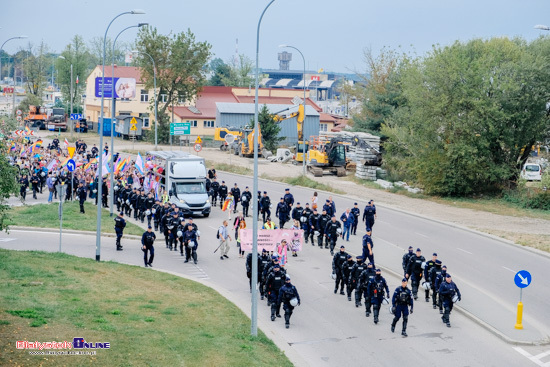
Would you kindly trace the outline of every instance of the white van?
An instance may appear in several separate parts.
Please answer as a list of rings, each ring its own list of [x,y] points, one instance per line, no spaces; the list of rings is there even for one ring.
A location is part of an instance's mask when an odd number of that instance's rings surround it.
[[[526,163],[523,168],[521,172],[520,177],[529,181],[541,181],[542,179],[542,169],[541,165],[534,163]]]

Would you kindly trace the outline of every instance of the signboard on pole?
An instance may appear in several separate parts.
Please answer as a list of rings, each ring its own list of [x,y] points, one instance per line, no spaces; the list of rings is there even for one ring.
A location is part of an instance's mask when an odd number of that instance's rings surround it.
[[[75,151],[76,148],[74,147],[69,147],[71,146],[67,147],[68,152],[71,159],[73,158]]]
[[[532,280],[531,274],[527,271],[526,270],[522,270],[517,272],[514,278],[514,281],[517,287],[521,288],[525,288],[529,286]]]
[[[196,152],[200,152],[202,149],[202,145],[200,144],[196,144],[194,145],[194,149]]]
[[[183,135],[190,135],[190,133],[191,123],[187,122],[181,122],[179,123],[171,123],[170,126],[170,135],[176,135],[174,136]]]
[[[198,137],[197,135],[196,141],[195,139],[195,144],[202,144],[202,140],[199,135]]]
[[[136,80],[133,78],[120,78],[114,77],[114,84],[115,98],[126,98],[130,99],[135,98],[136,92]],[[109,77],[105,77],[104,94],[104,98],[112,98],[113,88],[113,79]],[[95,97],[101,98],[102,84],[102,77],[95,77]]]
[[[73,120],[78,120],[82,119],[82,114],[78,114],[72,113],[74,114],[70,114],[70,119]]]
[[[73,172],[75,170],[76,166],[76,164],[74,160],[70,159],[67,163],[67,167],[69,171],[69,172]]]

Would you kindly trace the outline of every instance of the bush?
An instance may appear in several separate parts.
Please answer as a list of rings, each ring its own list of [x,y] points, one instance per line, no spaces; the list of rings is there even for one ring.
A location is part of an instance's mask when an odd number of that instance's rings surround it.
[[[504,193],[503,197],[504,201],[517,205],[523,208],[530,209],[550,210],[550,190],[545,190],[529,188],[521,188],[509,191]]]

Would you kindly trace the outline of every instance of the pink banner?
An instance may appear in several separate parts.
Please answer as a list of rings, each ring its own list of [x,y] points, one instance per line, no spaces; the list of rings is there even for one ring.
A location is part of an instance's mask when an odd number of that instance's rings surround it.
[[[276,229],[272,230],[258,230],[258,237],[257,241],[258,245],[258,251],[260,254],[264,248],[267,251],[272,251],[277,252],[277,248],[283,240],[286,240],[289,251],[301,251],[302,249],[304,238],[303,230],[285,229]],[[253,241],[253,229],[241,229],[239,233],[241,244],[241,249],[244,251],[252,251]]]

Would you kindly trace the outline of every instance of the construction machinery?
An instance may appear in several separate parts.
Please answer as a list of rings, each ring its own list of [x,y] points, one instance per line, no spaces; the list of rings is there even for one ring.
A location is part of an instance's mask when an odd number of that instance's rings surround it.
[[[296,111],[290,111],[296,107],[289,108],[278,112],[273,116],[274,120],[279,123],[284,120],[296,117],[297,119],[297,125],[298,141],[296,145],[296,152],[294,158],[295,165],[299,162],[303,162],[304,154],[307,154],[309,146],[309,142],[305,142],[305,153],[304,150],[303,123],[305,118],[305,108],[303,104],[299,104]]]
[[[241,134],[240,138],[234,143],[236,147],[235,154],[244,157],[254,157],[254,129],[245,128],[240,130]],[[260,153],[263,149],[262,137],[261,132],[261,128],[259,131],[258,150]]]
[[[37,128],[41,130],[46,129],[46,121],[48,120],[48,116],[45,107],[41,106],[37,106],[29,105],[29,111],[24,118],[25,124],[31,128]]]
[[[238,140],[242,137],[242,130],[241,128],[229,127],[216,127],[215,130],[214,140],[220,142],[220,150],[224,151],[228,150],[229,147],[226,141],[225,142],[225,137],[227,134],[231,134],[235,136],[237,141]]]

